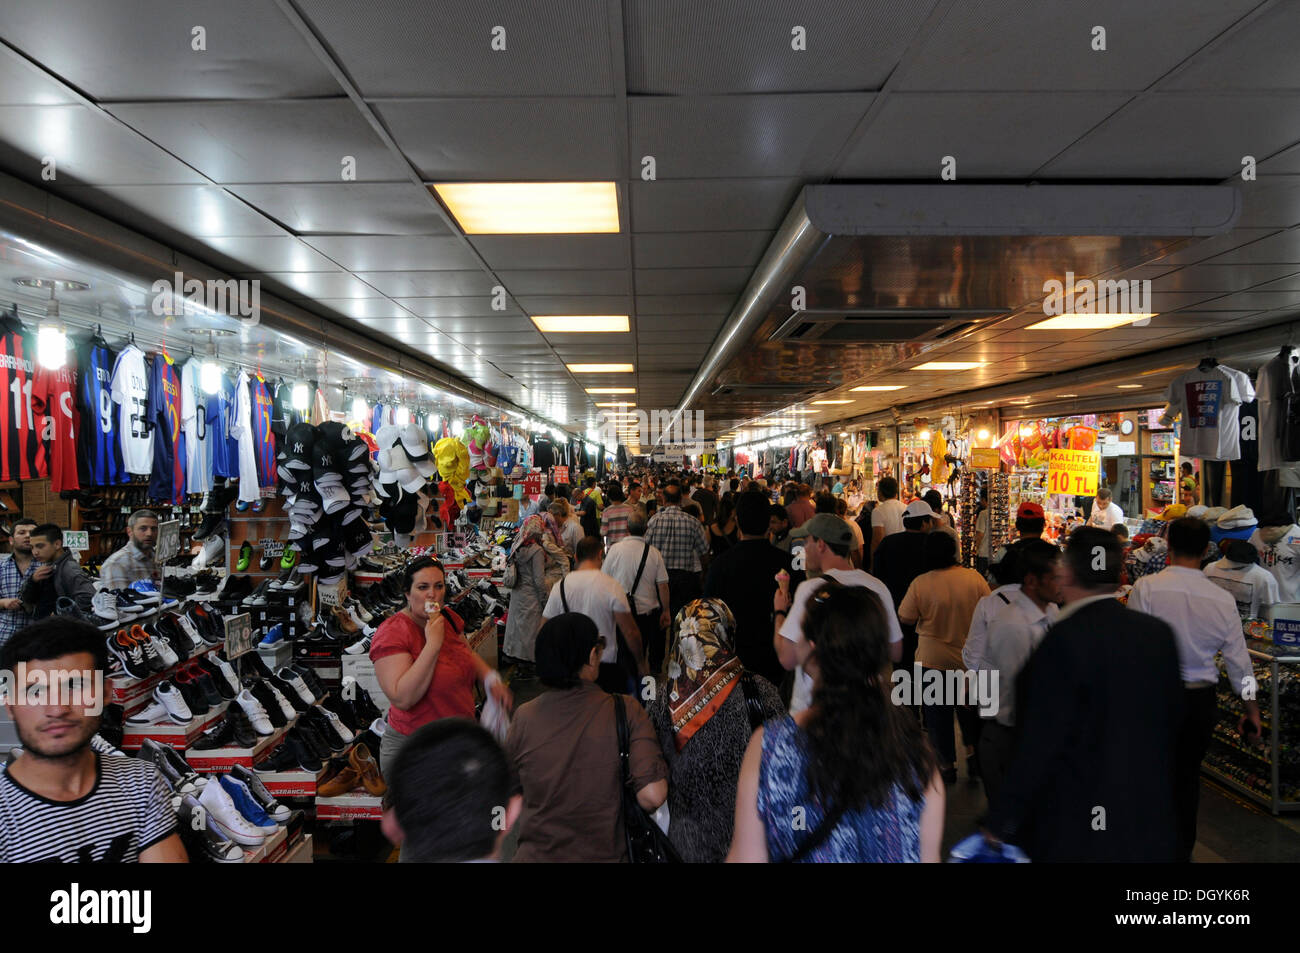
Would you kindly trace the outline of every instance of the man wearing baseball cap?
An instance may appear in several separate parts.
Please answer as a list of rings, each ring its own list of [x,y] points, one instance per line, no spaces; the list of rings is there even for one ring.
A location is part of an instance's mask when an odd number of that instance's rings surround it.
[[[888,535],[881,541],[873,567],[890,592],[896,612],[913,580],[924,572],[924,551],[927,535],[938,527],[939,517],[925,499],[917,499],[907,505],[903,514],[903,532]],[[917,637],[914,626],[900,625],[903,633],[902,656],[898,665],[910,672],[917,645]]]
[[[1016,514],[1015,527],[1021,539],[1040,539],[1044,530],[1046,522],[1044,510],[1040,504],[1031,502],[1022,502],[1018,507]]]
[[[812,680],[802,669],[811,650],[803,632],[805,608],[812,595],[830,579],[843,585],[867,588],[878,597],[888,622],[891,660],[898,662],[902,653],[902,634],[889,590],[879,579],[851,564],[849,554],[855,538],[847,522],[838,516],[820,512],[790,534],[792,538],[805,540],[805,567],[809,574],[820,573],[819,578],[809,578],[799,585],[791,599],[787,580],[781,581],[773,598],[774,622],[773,642],[782,666],[796,672],[790,708],[791,715],[808,708],[812,698]]]

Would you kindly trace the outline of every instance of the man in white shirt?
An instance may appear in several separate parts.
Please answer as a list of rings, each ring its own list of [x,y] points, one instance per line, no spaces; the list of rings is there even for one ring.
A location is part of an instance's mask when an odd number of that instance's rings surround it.
[[[791,536],[806,539],[804,553],[808,572],[822,574],[800,584],[792,599],[786,586],[779,586],[774,595],[774,645],[783,668],[796,672],[789,713],[794,714],[807,708],[812,702],[812,680],[802,669],[811,649],[803,634],[805,607],[811,596],[831,579],[843,585],[869,588],[880,600],[888,624],[891,659],[896,662],[902,658],[902,633],[890,593],[883,582],[863,570],[853,568],[849,555],[854,536],[846,521],[830,514],[820,513],[793,532]]]
[[[990,667],[985,663],[988,631],[989,624],[1002,608],[1010,603],[1011,596],[1021,588],[1021,570],[1019,562],[1019,553],[1028,542],[1018,542],[998,548],[990,565],[991,580],[999,584],[989,595],[982,598],[976,605],[967,637],[962,649],[963,662],[968,670],[976,671]]]
[[[635,603],[632,607],[637,625],[647,650],[650,672],[657,673],[665,655],[664,634],[671,624],[669,613],[670,600],[668,572],[661,554],[644,540],[647,522],[644,510],[634,506],[627,520],[627,536],[610,547],[603,562],[602,571],[616,581],[632,598]]]
[[[1209,526],[1199,519],[1184,517],[1171,521],[1168,532],[1169,566],[1161,572],[1140,578],[1129,595],[1128,608],[1155,616],[1168,624],[1175,634],[1185,693],[1184,715],[1175,756],[1175,789],[1180,857],[1189,862],[1195,842],[1199,789],[1199,770],[1217,718],[1216,690],[1219,674],[1214,656],[1221,651],[1233,694],[1241,695],[1245,712],[1236,729],[1247,746],[1260,737],[1261,727],[1253,667],[1245,643],[1235,600],[1200,572],[1200,562],[1210,542]]]
[[[1021,544],[1014,556],[1015,572],[1020,581],[1016,587],[1005,587],[989,597],[1001,605],[988,624],[987,644],[978,668],[997,673],[998,706],[990,716],[981,708],[983,721],[979,741],[979,770],[989,803],[995,802],[1012,756],[1015,719],[1014,706],[1016,678],[1056,617],[1060,597],[1057,571],[1060,553],[1052,544],[1039,540]]]
[[[577,546],[577,567],[553,587],[543,613],[546,620],[567,612],[576,612],[587,616],[595,622],[601,637],[605,640],[598,683],[608,691],[627,692],[628,688],[621,666],[627,661],[619,658],[618,634],[621,632],[639,674],[647,674],[640,633],[629,607],[624,589],[610,576],[602,572],[603,554],[602,543],[598,537],[584,537]]]
[[[881,542],[886,535],[903,532],[903,513],[906,507],[898,498],[898,482],[893,476],[887,476],[878,481],[877,488],[878,502],[871,515],[872,537],[869,545],[872,557]]]
[[[1110,530],[1116,522],[1123,522],[1124,514],[1121,508],[1112,501],[1112,492],[1104,486],[1099,486],[1087,525],[1104,530]]]
[[[1242,618],[1262,618],[1267,608],[1279,601],[1277,581],[1272,574],[1258,565],[1259,554],[1247,540],[1230,540],[1223,558],[1206,566],[1204,572],[1205,576],[1233,597]]]

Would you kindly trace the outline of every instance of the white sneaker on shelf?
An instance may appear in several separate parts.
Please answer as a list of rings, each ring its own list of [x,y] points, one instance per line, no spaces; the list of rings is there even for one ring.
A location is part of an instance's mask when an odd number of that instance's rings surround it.
[[[128,716],[124,720],[126,724],[135,725],[151,725],[170,718],[169,713],[162,703],[155,700],[140,711]]]
[[[345,647],[344,652],[350,655],[362,655],[369,652],[371,644],[371,637],[368,633],[360,640]]]
[[[250,723],[257,734],[265,736],[273,734],[274,730],[267,713],[260,701],[247,689],[243,689],[235,699],[248,718]]]
[[[263,844],[265,836],[260,830],[240,814],[230,797],[218,783],[210,783],[205,785],[198,799],[200,804],[207,810],[209,824],[214,826],[221,834],[241,845],[249,847],[257,847]]]
[[[320,710],[332,724],[335,730],[345,742],[352,742],[356,736],[342,721],[337,714],[324,706],[320,706]]]
[[[154,688],[153,696],[164,707],[169,718],[173,721],[180,724],[188,724],[194,717],[180,692],[169,680],[163,680]]]
[[[302,678],[290,668],[283,667],[275,672],[276,676],[293,688],[301,700],[309,705],[314,704],[316,699]]]
[[[92,611],[95,615],[108,620],[118,620],[119,616],[117,609],[117,597],[115,593],[106,590],[102,590],[95,593],[92,599]]]
[[[208,656],[209,661],[216,665],[223,675],[232,689],[238,694],[242,689],[242,685],[234,669],[228,661],[215,652]]]
[[[265,680],[265,684],[275,698],[281,709],[286,719],[290,721],[297,717],[297,711],[288,700],[270,680]]]
[[[192,568],[201,569],[220,562],[225,552],[226,544],[224,537],[220,535],[213,535],[204,541],[202,549],[195,557],[192,564]]]
[[[176,665],[179,661],[179,657],[169,643],[164,639],[157,636],[149,636],[150,641],[165,666],[169,668]]]

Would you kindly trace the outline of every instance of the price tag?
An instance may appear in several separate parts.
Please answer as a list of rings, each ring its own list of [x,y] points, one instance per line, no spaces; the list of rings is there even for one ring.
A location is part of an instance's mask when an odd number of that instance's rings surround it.
[[[276,490],[275,486],[259,487],[259,496],[263,499],[273,499],[276,495]]]
[[[1046,491],[1050,494],[1076,496],[1088,496],[1096,493],[1100,460],[1100,451],[1065,450],[1056,449],[1049,451],[1049,466]]]
[[[255,644],[252,631],[251,617],[248,612],[233,616],[227,616],[224,621],[225,631],[225,651],[227,659],[232,659],[251,651]]]
[[[67,549],[80,552],[89,549],[88,531],[64,531],[63,535],[64,539],[64,545]]]
[[[569,467],[565,466],[555,466],[553,470],[552,482],[558,485],[569,484]]]
[[[128,506],[123,506],[120,510],[122,514],[126,514],[128,515],[133,512],[132,508]]]
[[[258,540],[258,546],[266,556],[273,556],[282,555],[285,547],[284,541],[267,538]]]
[[[179,552],[180,544],[180,522],[176,520],[171,520],[158,524],[158,537],[155,549],[156,558],[159,562],[163,562],[173,557]]]
[[[344,596],[342,583],[341,581],[330,585],[319,585],[317,590],[321,606],[335,607],[340,604]]]
[[[542,478],[541,474],[529,474],[524,481],[524,493],[531,497],[535,497],[541,494],[542,490]]]

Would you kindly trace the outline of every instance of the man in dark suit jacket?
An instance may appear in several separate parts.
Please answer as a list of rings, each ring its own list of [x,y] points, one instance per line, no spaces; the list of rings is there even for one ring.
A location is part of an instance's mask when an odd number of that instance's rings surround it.
[[[1085,527],[1072,534],[1059,570],[1064,609],[1030,658],[1015,686],[1019,738],[1004,787],[991,811],[984,831],[990,840],[1015,843],[1037,862],[1171,862],[1177,859],[1174,759],[1182,713],[1183,693],[1175,636],[1166,622],[1126,608],[1114,598],[1123,559],[1120,541],[1109,532]]]

